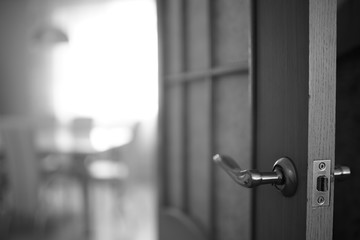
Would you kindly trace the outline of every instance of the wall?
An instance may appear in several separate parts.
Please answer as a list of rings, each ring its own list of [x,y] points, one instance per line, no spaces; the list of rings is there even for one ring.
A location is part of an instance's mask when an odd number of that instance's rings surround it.
[[[44,42],[39,35],[43,29],[50,26],[62,28],[51,20],[51,15],[55,9],[65,7],[80,5],[85,3],[89,3],[105,2],[98,0],[82,0],[72,1],[68,0],[64,1],[52,0],[5,0],[0,2],[0,109],[0,115],[25,115],[30,116],[47,115],[52,113],[51,88],[52,84],[49,71],[51,64],[51,50],[55,43]]]
[[[48,52],[37,45],[34,37],[34,33],[37,27],[39,27],[41,22],[46,22],[46,18],[41,8],[33,8],[35,0],[29,1],[24,1],[20,0],[14,1],[7,0],[0,3],[0,34],[1,32],[0,46],[0,115],[16,114],[17,115],[28,115],[43,114],[49,111],[49,105],[50,103],[47,89],[50,83],[45,71],[48,67],[49,62],[47,58]]]

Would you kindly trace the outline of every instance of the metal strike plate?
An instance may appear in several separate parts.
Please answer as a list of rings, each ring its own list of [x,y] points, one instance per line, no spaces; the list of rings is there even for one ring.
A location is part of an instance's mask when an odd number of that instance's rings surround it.
[[[317,160],[313,162],[313,187],[312,206],[314,207],[329,206],[330,199],[330,195],[331,173],[331,160]]]

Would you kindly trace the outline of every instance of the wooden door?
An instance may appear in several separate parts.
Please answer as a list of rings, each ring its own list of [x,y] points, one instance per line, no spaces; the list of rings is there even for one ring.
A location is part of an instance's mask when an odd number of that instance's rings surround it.
[[[158,0],[161,55],[160,67],[161,103],[161,159],[159,163],[160,176],[159,181],[159,227],[160,239],[219,239],[223,240],[242,239],[332,239],[333,183],[330,183],[330,203],[322,206],[313,206],[313,161],[318,160],[331,160],[331,173],[334,165],[335,78],[336,2],[332,0],[311,0],[307,1],[285,0],[268,1],[230,0]],[[272,186],[260,186],[252,190],[237,185],[221,170],[210,161],[216,152],[232,156],[243,169],[257,168],[261,171],[270,171],[276,159],[286,156],[292,159],[297,169],[299,182],[296,194],[291,197],[285,197]]]

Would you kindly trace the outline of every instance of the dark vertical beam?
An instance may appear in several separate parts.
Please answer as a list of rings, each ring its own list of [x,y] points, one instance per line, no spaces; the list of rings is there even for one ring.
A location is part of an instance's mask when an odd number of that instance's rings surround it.
[[[251,107],[251,132],[250,136],[251,146],[251,155],[250,157],[251,161],[252,169],[257,169],[256,158],[257,158],[256,137],[257,133],[256,132],[257,128],[256,125],[257,119],[256,108],[257,104],[256,83],[256,62],[255,58],[256,54],[256,1],[250,1],[250,26],[249,43],[250,47],[249,58],[249,77],[250,81],[249,88]],[[255,219],[256,213],[256,209],[255,204],[251,204],[252,211],[251,216],[251,234],[250,238],[255,240],[256,236]],[[256,191],[251,191],[251,202],[253,203],[255,202],[256,196]]]
[[[183,184],[182,188],[183,194],[183,210],[187,214],[189,210],[189,177],[188,172],[189,174],[188,150],[187,144],[188,136],[187,130],[188,128],[187,107],[188,91],[188,85],[189,84],[185,83],[181,85],[182,91],[182,114],[183,112],[182,119],[182,142],[181,140],[182,157],[181,158],[183,162],[182,173]],[[187,36],[186,32],[187,20],[187,13],[186,8],[187,4],[187,0],[178,0],[181,2],[179,10],[181,14],[179,20],[181,36],[182,36],[180,43],[181,44],[180,49],[180,55],[179,57],[181,66],[178,66],[182,73],[187,72],[187,68],[186,61],[187,57],[186,56],[188,50],[187,45]]]
[[[197,222],[200,228],[208,233],[211,228],[210,205],[211,179],[210,170],[212,163],[209,159],[210,155],[209,135],[210,129],[209,125],[210,99],[210,83],[211,75],[204,76],[204,81],[198,82],[192,81],[188,83],[187,114],[188,124],[187,133],[189,134],[187,143],[189,167],[188,169],[189,177],[189,216]],[[197,1],[188,1],[186,6],[187,12],[187,52],[187,71],[191,71],[195,72],[201,69],[210,69],[209,26],[208,8],[209,0],[199,0]]]
[[[210,206],[209,212],[210,210],[210,221],[209,240],[216,240],[216,218],[217,214],[216,209],[216,182],[215,165],[210,163],[209,175],[210,174],[210,193],[209,197],[210,201],[209,207]],[[209,129],[209,140],[208,142],[210,151],[209,154],[209,161],[215,153],[214,151],[215,147],[214,135],[215,121],[214,123],[215,115],[214,117],[215,112],[214,105],[215,107],[214,100],[214,83],[213,85],[214,77],[210,75],[210,81],[208,81],[208,88],[210,93],[209,96]],[[214,34],[213,26],[214,26],[212,19],[213,19],[213,10],[214,4],[213,0],[208,0],[207,18],[208,26],[208,49],[209,53],[208,55],[209,57],[208,66],[210,70],[214,65],[214,46],[213,42]]]
[[[160,172],[159,181],[159,193],[160,207],[175,207],[181,210],[185,210],[186,200],[186,169],[184,168],[186,164],[186,151],[184,142],[186,138],[184,131],[186,124],[184,120],[185,106],[185,85],[173,86],[179,93],[179,98],[170,96],[171,90],[166,83],[168,82],[165,76],[170,73],[174,74],[183,73],[185,68],[184,25],[184,0],[178,1],[157,0],[158,7],[159,41],[159,86],[160,102],[159,129],[160,133],[159,146],[160,159],[158,168]],[[173,108],[175,103],[179,112],[177,121],[181,130],[172,132],[169,127],[174,127],[169,118],[169,114],[174,114],[166,112]],[[170,149],[171,144],[177,144]],[[178,154],[175,159],[173,154]],[[174,177],[174,171],[178,173]],[[177,152],[173,152],[175,148]]]
[[[168,184],[167,178],[168,180],[167,171],[166,171],[168,167],[166,159],[166,152],[163,146],[166,141],[166,135],[165,131],[166,127],[166,121],[164,112],[165,108],[165,78],[164,80],[166,65],[166,61],[164,53],[167,50],[165,49],[166,43],[166,29],[165,25],[167,17],[165,9],[166,0],[156,0],[157,7],[158,29],[158,76],[159,80],[158,85],[159,94],[158,101],[159,106],[158,125],[158,148],[157,148],[159,159],[156,163],[158,172],[157,176],[158,196],[158,205],[159,209],[169,204]]]

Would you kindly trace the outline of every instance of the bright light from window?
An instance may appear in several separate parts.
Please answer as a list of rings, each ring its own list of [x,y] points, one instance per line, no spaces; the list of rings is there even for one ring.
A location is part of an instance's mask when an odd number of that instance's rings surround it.
[[[104,151],[113,147],[121,146],[131,142],[133,138],[133,134],[131,130],[131,128],[121,127],[123,128],[117,127],[119,128],[106,128],[99,127],[92,129],[92,130],[90,134],[90,141],[95,150],[100,151]]]
[[[156,117],[157,111],[157,37],[156,6],[153,0],[123,0],[115,1],[100,7],[98,5],[84,9],[76,13],[68,30],[70,41],[68,45],[58,46],[54,51],[54,67],[53,71],[54,87],[54,103],[55,113],[58,118],[65,121],[78,117],[90,117],[99,122],[119,122],[130,123]],[[68,18],[69,13],[64,11],[56,13],[55,18],[62,19]]]

